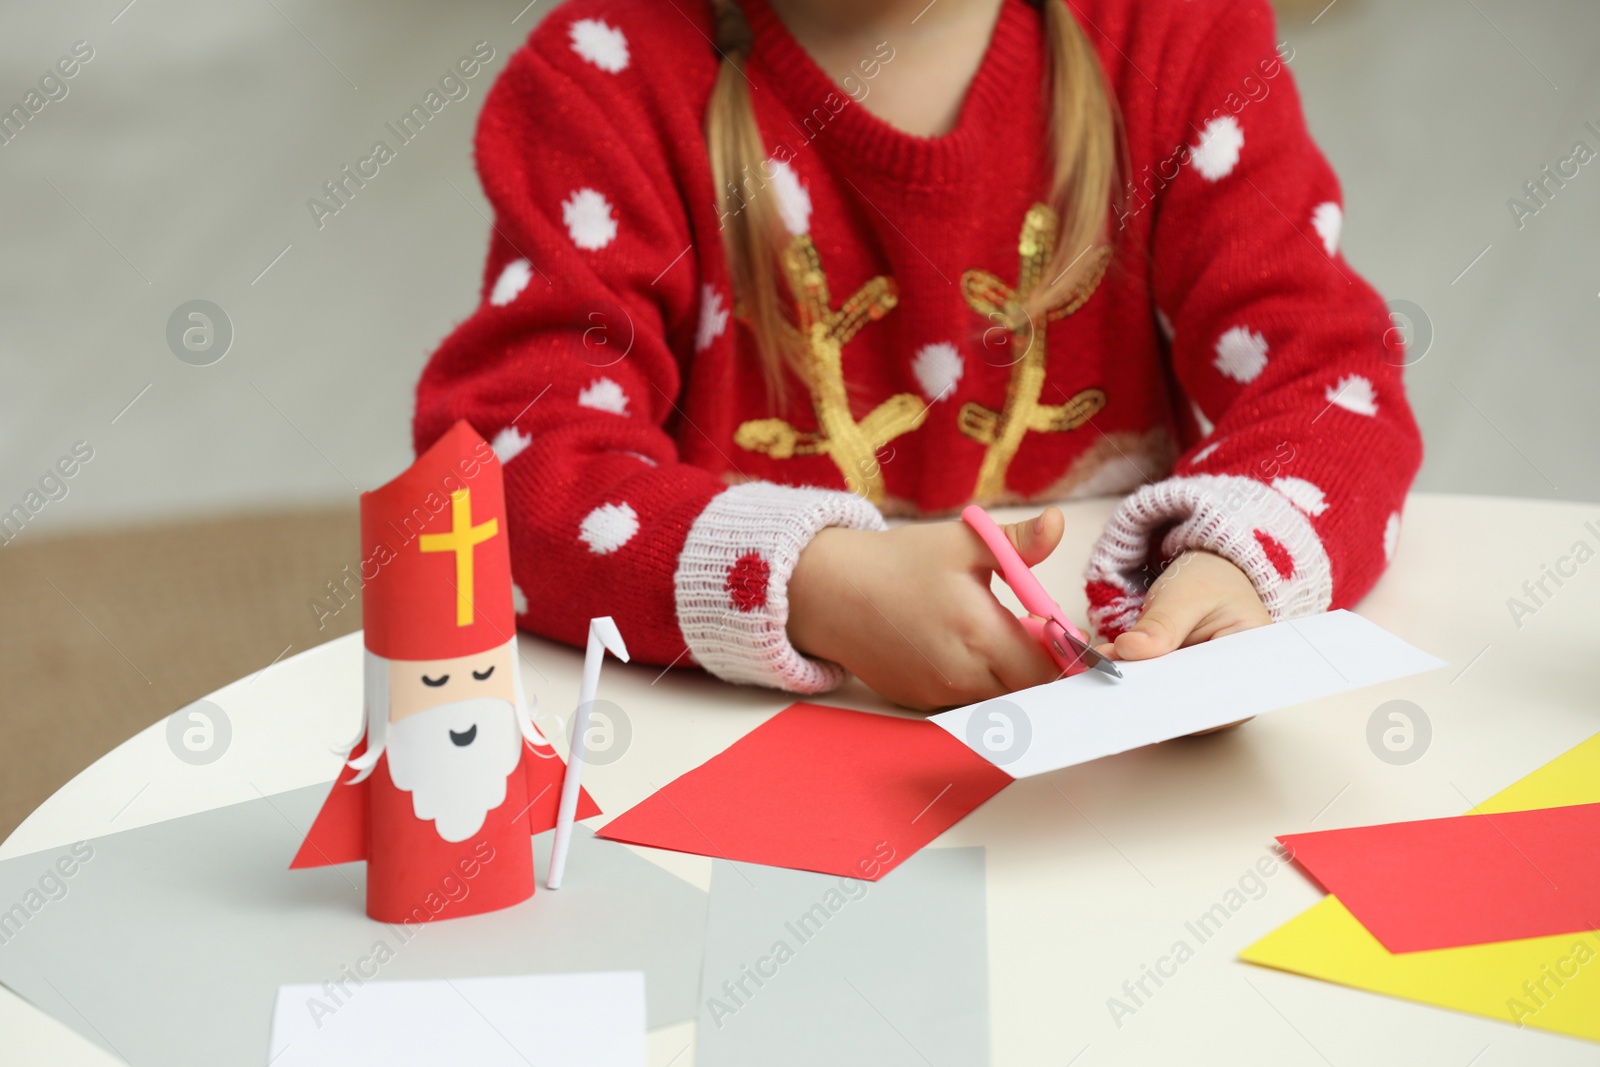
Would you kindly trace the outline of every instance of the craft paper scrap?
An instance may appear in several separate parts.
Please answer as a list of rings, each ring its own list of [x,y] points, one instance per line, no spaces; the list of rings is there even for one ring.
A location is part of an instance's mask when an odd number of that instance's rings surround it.
[[[1335,897],[1329,897],[1241,952],[1244,961],[1356,988],[1539,1029],[1600,1041],[1600,936],[1590,932],[1403,954],[1390,954]]]
[[[598,839],[581,823],[575,830],[565,889],[541,893],[519,905],[445,923],[378,924],[362,912],[367,872],[364,863],[292,871],[284,864],[329,792],[324,783],[0,861],[0,901],[23,903],[0,917],[0,982],[87,1040],[132,1067],[265,1067],[271,1036],[272,1008],[280,985],[305,983],[318,989],[318,1015],[369,993],[372,983],[450,978],[637,971],[646,976],[646,1026],[653,1030],[695,1019],[705,942],[708,894],[623,845]],[[441,899],[471,897],[479,879],[457,876],[440,881]],[[534,837],[534,863],[546,870],[552,833]],[[10,1036],[0,1025],[0,1065],[12,1067]],[[479,875],[508,858],[488,859]],[[345,1067],[383,1062],[356,1058]]]
[[[1011,782],[1010,777],[924,719],[912,719],[802,703],[789,706],[701,766],[682,775],[599,830],[599,836],[632,844],[876,881]]]
[[[484,1067],[645,1067],[645,980],[640,972],[620,972],[371,982],[325,1014],[308,1013],[306,1005],[324,1002],[325,991],[314,985],[280,986],[274,1011],[270,1061],[274,1067],[351,1067],[356,1064],[381,1064],[385,1067],[436,1067],[441,1064],[469,1064]]]
[[[1600,934],[1569,934],[1402,954],[1389,953],[1336,898],[1330,896],[1241,952],[1245,961],[1362,989],[1600,1042]],[[1600,803],[1600,738],[1598,734],[1479,805],[1476,811],[1494,813],[1556,806]]]
[[[1118,663],[1124,677],[1120,682],[1093,670],[932,717],[932,721],[1016,778],[1032,776],[1217,727],[1266,712],[1444,666],[1445,662],[1412,646],[1358,615],[1342,610],[1306,618],[1285,621],[1202,643],[1151,660]]]
[[[1337,897],[1390,952],[1402,953],[1600,929],[1600,803],[1495,814],[1483,814],[1279,836],[1298,861],[1327,891]]]
[[[880,1067],[985,1067],[991,1061],[985,857],[983,848],[925,848],[882,883],[714,860],[694,1056],[695,1067],[807,1067],[864,1064]]]

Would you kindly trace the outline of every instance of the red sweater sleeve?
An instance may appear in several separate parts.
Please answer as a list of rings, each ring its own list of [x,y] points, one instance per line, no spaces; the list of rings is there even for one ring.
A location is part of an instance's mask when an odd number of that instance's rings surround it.
[[[1382,298],[1353,271],[1338,249],[1342,210],[1338,181],[1308,133],[1291,74],[1276,49],[1272,15],[1265,0],[1236,0],[1221,7],[1187,71],[1174,70],[1173,108],[1157,119],[1155,160],[1130,189],[1125,213],[1153,212],[1148,256],[1158,319],[1168,342],[1171,365],[1200,436],[1167,479],[1134,493],[1120,507],[1095,551],[1087,573],[1093,620],[1103,634],[1117,634],[1137,620],[1147,582],[1176,553],[1198,548],[1226,556],[1249,574],[1275,620],[1351,605],[1372,586],[1393,554],[1404,496],[1421,461],[1421,442],[1400,378],[1404,359]]]
[[[591,617],[613,615],[635,659],[653,663],[703,666],[726,678],[817,691],[843,680],[840,668],[799,656],[787,642],[784,579],[810,535],[823,525],[881,525],[875,509],[846,495],[760,484],[729,490],[717,475],[681,461],[673,432],[683,420],[677,400],[699,337],[729,329],[727,305],[704,285],[685,198],[710,195],[709,164],[690,153],[716,64],[707,47],[704,63],[688,62],[704,33],[667,8],[651,46],[680,47],[670,87],[641,93],[644,72],[620,28],[568,9],[550,16],[512,60],[486,100],[476,139],[477,165],[494,217],[481,303],[434,354],[418,385],[414,437],[419,453],[460,418],[490,440],[503,463],[519,626],[563,642],[581,645]]]

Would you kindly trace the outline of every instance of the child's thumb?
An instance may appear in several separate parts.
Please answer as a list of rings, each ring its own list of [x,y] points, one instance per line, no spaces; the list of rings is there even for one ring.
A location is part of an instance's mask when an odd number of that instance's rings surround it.
[[[1114,644],[1117,659],[1140,660],[1162,655],[1180,648],[1210,611],[1212,606],[1208,600],[1185,587],[1158,583],[1152,589],[1140,618],[1133,627],[1116,638]]]
[[[1032,519],[1001,527],[1025,564],[1031,567],[1045,560],[1059,544],[1064,534],[1064,516],[1058,508],[1052,506],[1047,508],[1039,515]]]

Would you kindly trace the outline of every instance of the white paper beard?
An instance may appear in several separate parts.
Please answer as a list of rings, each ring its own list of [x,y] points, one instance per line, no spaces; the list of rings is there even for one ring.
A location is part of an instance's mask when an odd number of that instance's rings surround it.
[[[479,698],[442,705],[389,724],[386,751],[390,778],[399,789],[411,793],[414,813],[422,821],[433,821],[441,838],[450,842],[465,841],[483,826],[487,813],[505,801],[507,776],[519,765],[522,740],[511,703],[496,698]]]

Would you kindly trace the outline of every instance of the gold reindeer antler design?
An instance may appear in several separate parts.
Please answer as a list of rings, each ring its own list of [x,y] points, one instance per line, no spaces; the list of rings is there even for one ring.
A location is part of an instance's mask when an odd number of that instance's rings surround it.
[[[1111,249],[1104,245],[1085,253],[1092,257],[1087,270],[1063,303],[1048,311],[1045,324],[1034,324],[1023,310],[1027,297],[1044,283],[1060,225],[1056,212],[1045,204],[1036,204],[1027,212],[1019,242],[1020,263],[1018,284],[1014,290],[988,271],[973,269],[963,273],[961,285],[964,298],[973,310],[1011,331],[1015,343],[1025,345],[1024,354],[1014,363],[1003,408],[999,412],[970,400],[959,411],[958,426],[963,434],[987,446],[974,495],[979,501],[992,500],[1004,494],[1006,472],[1028,432],[1060,432],[1075,429],[1090,420],[1107,402],[1101,389],[1084,389],[1059,406],[1040,403],[1047,357],[1046,325],[1077,312],[1098,287],[1111,257]]]
[[[835,462],[849,489],[876,503],[882,499],[885,484],[876,454],[887,442],[922,425],[927,409],[916,394],[904,393],[890,397],[857,422],[852,416],[842,366],[842,348],[868,323],[880,319],[898,304],[897,290],[891,277],[875,276],[844,301],[837,310],[832,308],[828,283],[817,250],[809,235],[799,235],[789,244],[782,258],[782,267],[797,304],[797,325],[789,340],[802,348],[808,371],[808,382],[819,431],[804,431],[779,418],[752,419],[740,425],[733,438],[739,447],[781,459],[799,455],[826,454]]]

